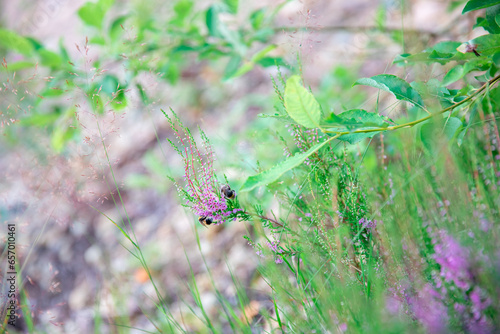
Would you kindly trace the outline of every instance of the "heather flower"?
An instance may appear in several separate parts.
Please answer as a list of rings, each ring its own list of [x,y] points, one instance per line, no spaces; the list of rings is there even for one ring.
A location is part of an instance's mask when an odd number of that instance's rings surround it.
[[[469,269],[469,254],[468,250],[462,247],[450,236],[444,232],[440,232],[440,242],[436,242],[434,246],[435,251],[434,258],[441,268],[441,275],[446,282],[454,282],[457,287],[463,290],[468,290],[471,283],[472,275]]]
[[[198,147],[189,129],[183,126],[176,114],[172,111],[177,124],[165,112],[164,114],[168,120],[173,130],[178,142],[175,144],[169,140],[171,144],[177,152],[182,158],[184,165],[184,175],[185,187],[183,188],[176,184],[178,191],[182,194],[186,201],[185,206],[190,207],[195,214],[201,217],[210,218],[217,224],[225,222],[230,215],[243,210],[236,208],[237,209],[229,208],[226,198],[221,193],[221,184],[217,179],[214,166],[215,156],[207,136],[201,130],[202,146],[202,150]]]
[[[268,247],[275,255],[275,262],[276,264],[280,264],[283,263],[283,259],[281,254],[285,253],[284,252],[284,251],[279,245],[279,241],[275,240],[271,241],[267,241],[266,243]]]
[[[409,305],[414,315],[423,325],[428,333],[443,333],[447,332],[448,315],[447,308],[443,303],[439,294],[430,284],[426,284],[418,293],[417,295],[409,298]]]
[[[377,221],[375,220],[369,220],[365,218],[361,218],[358,222],[362,227],[364,229],[370,230],[375,228],[377,224]]]

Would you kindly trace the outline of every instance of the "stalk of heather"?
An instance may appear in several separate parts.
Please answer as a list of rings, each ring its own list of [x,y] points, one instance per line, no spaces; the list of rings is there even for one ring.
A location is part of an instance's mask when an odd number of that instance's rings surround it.
[[[238,202],[227,200],[221,190],[222,184],[217,178],[214,163],[216,159],[214,152],[208,138],[203,131],[199,131],[202,139],[201,150],[198,146],[190,130],[185,127],[175,112],[171,111],[173,116],[171,117],[162,110],[170,125],[178,142],[176,143],[167,139],[175,150],[182,158],[184,166],[184,187],[175,182],[178,191],[185,200],[185,206],[190,208],[194,214],[204,219],[209,219],[216,225],[221,224],[236,217],[243,210],[238,207]]]

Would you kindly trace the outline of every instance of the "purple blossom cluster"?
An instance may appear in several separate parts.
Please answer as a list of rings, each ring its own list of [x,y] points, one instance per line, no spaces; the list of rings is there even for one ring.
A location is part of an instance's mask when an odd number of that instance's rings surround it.
[[[371,230],[375,228],[377,225],[377,221],[375,220],[369,220],[365,218],[361,218],[358,223],[361,225],[363,229]]]
[[[469,268],[469,254],[468,250],[460,246],[455,239],[454,239],[445,232],[441,230],[440,235],[440,242],[436,240],[434,247],[435,252],[434,257],[435,261],[440,265],[441,269],[440,276],[447,282],[453,282],[461,290],[469,290],[472,278],[472,274]]]
[[[194,213],[200,217],[211,218],[215,224],[220,224],[226,221],[227,217],[232,214],[243,210],[241,209],[228,210],[227,200],[221,192],[221,185],[215,174],[214,162],[216,158],[209,141],[205,134],[201,131],[202,145],[202,149],[199,149],[192,135],[188,129],[182,125],[176,115],[174,115],[179,124],[175,124],[172,119],[165,115],[169,121],[177,139],[177,144],[171,143],[176,149],[181,156],[184,164],[184,176],[185,186],[181,191],[181,187],[177,185],[179,191],[184,195],[186,202],[185,204],[192,209]]]
[[[459,244],[454,238],[444,231],[440,231],[437,238],[434,239],[434,259],[441,266],[440,277],[447,283],[453,283],[458,288],[458,292],[462,294],[465,303],[459,303],[457,302],[453,305],[455,310],[460,317],[468,332],[473,333],[492,333],[492,327],[490,322],[483,312],[491,303],[491,301],[477,284],[472,268],[471,257],[470,252]],[[440,280],[436,279],[436,287],[441,289],[441,295],[446,296],[449,291],[442,285]]]
[[[435,252],[433,258],[440,267],[439,275],[434,276],[432,284],[428,283],[413,292],[407,292],[413,290],[400,287],[398,290],[388,289],[394,293],[387,300],[387,308],[392,313],[400,313],[405,304],[414,316],[425,328],[427,333],[446,333],[450,330],[449,326],[452,322],[451,317],[458,319],[462,329],[468,333],[487,334],[493,332],[491,322],[484,312],[491,302],[484,292],[477,284],[472,268],[470,252],[445,231],[439,231],[433,238]]]
[[[279,241],[277,241],[276,239],[270,242],[268,240],[266,243],[269,249],[276,255],[275,258],[275,262],[276,264],[280,264],[283,263],[283,260],[281,256],[279,255],[282,254],[284,252],[282,248],[279,245]]]

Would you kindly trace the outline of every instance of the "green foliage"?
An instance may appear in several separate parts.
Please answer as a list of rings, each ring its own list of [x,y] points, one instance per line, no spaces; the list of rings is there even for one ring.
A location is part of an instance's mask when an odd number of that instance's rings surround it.
[[[240,190],[241,192],[248,191],[260,186],[267,185],[275,181],[282,175],[286,172],[294,168],[303,163],[306,159],[328,143],[328,140],[311,147],[307,152],[299,153],[279,164],[275,166],[268,170],[262,172],[256,175],[248,177],[242,186]]]
[[[306,127],[311,128],[319,127],[321,113],[319,105],[312,94],[303,87],[300,83],[300,76],[292,76],[286,81],[285,95],[285,99],[284,101],[286,110],[289,116],[299,124]]]
[[[423,109],[425,109],[423,101],[420,95],[405,81],[393,75],[381,74],[382,75],[377,75],[370,78],[362,78],[356,81],[353,85],[365,85],[374,87],[391,93],[399,100],[403,100],[411,103]]]
[[[14,50],[12,51],[18,52],[25,55],[30,55],[34,50],[32,43],[28,39],[17,34],[16,32],[1,28],[0,29],[0,45],[9,50]]]
[[[472,0],[468,1],[462,12],[462,14],[464,14],[470,11],[478,10],[481,9],[493,6],[500,4],[500,1],[496,0]]]
[[[78,14],[82,21],[91,26],[101,29],[106,12],[110,9],[114,2],[114,0],[99,0],[96,2],[87,2],[78,10]]]

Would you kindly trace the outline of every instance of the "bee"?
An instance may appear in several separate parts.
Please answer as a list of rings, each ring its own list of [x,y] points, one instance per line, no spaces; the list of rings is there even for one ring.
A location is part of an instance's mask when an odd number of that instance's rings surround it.
[[[235,198],[236,194],[234,190],[231,190],[230,186],[229,185],[225,185],[221,187],[221,192],[226,199],[231,199],[231,200]]]
[[[462,44],[457,48],[457,52],[458,51],[465,54],[465,53],[469,53],[473,52],[477,57],[480,57],[482,55],[477,51],[478,45],[474,44],[469,43],[471,42],[467,42]]]
[[[206,227],[211,225],[215,222],[214,221],[212,218],[204,216],[200,216],[198,219],[201,224]]]
[[[472,52],[478,57],[480,57],[480,53],[477,50],[477,48],[478,46],[474,44],[468,44],[466,47],[466,52]]]

